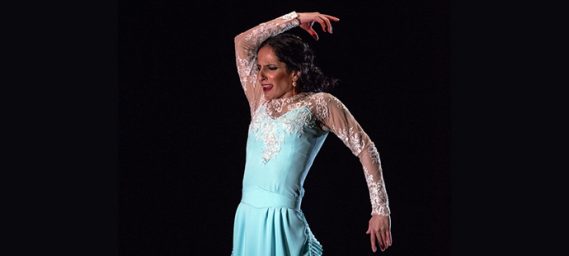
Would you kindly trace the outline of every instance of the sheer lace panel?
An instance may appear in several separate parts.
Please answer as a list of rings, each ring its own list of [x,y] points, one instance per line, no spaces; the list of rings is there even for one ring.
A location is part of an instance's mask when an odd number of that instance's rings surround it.
[[[263,102],[253,116],[250,128],[256,138],[262,140],[264,144],[262,163],[266,164],[269,161],[280,151],[281,145],[284,141],[286,135],[294,134],[300,136],[302,135],[305,127],[316,128],[316,122],[310,109],[305,107],[309,107],[312,103],[308,98],[312,93],[302,93],[291,97],[275,99]],[[282,127],[279,131],[278,127]]]
[[[247,99],[249,103],[251,114],[252,115],[260,104],[260,102],[263,98],[263,94],[261,86],[257,84],[257,71],[256,66],[257,50],[261,43],[270,37],[279,34],[299,25],[298,14],[294,11],[292,12],[267,22],[262,23],[240,34],[235,37],[235,45],[236,65],[241,84]]]
[[[292,110],[304,106],[312,104],[306,97],[311,95],[311,93],[300,93],[290,97],[274,99],[266,101],[265,106],[266,104],[266,110],[268,115],[273,118],[277,118],[287,113]]]
[[[379,154],[375,145],[343,103],[335,97],[327,93],[318,93],[313,98],[316,103],[315,114],[319,119],[323,125],[323,129],[332,131],[351,151],[354,155],[358,157],[362,165],[366,181],[369,191],[372,208],[372,214],[385,215],[390,215],[388,203],[388,198],[382,173],[381,163]]]

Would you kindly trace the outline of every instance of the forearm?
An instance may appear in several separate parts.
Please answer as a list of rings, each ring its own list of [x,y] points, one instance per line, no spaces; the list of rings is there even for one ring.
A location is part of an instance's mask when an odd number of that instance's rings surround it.
[[[358,156],[362,165],[369,192],[372,209],[371,215],[375,214],[384,216],[390,214],[389,204],[381,164],[379,154],[374,144],[370,142],[366,146]]]
[[[249,53],[252,51],[256,51],[259,45],[264,41],[270,37],[279,34],[299,25],[298,14],[295,11],[266,22],[261,23],[258,25],[248,30],[237,35],[234,40],[235,42],[236,51],[239,52]]]

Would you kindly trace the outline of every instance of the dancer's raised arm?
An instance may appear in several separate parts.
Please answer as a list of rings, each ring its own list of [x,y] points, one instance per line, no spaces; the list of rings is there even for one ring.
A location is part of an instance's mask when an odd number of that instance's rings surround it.
[[[292,12],[267,22],[262,23],[246,31],[241,33],[235,37],[235,50],[237,70],[244,92],[249,103],[251,116],[259,105],[263,93],[261,88],[257,83],[257,53],[259,45],[268,38],[286,31],[300,24],[297,12]]]

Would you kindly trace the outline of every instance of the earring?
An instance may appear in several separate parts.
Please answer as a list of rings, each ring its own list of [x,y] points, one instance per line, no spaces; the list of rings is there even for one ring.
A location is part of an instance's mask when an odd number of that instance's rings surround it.
[[[296,87],[296,81],[293,81],[292,83],[293,87]]]

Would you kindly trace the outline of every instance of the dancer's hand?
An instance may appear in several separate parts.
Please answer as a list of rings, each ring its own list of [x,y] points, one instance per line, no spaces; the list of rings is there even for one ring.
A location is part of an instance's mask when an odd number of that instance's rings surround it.
[[[307,12],[305,13],[298,13],[298,18],[300,22],[299,26],[310,34],[317,41],[319,37],[315,30],[312,27],[315,22],[318,22],[324,32],[332,33],[332,26],[331,21],[337,22],[341,19],[330,15],[322,14],[318,12]]]
[[[391,232],[390,227],[390,216],[386,216],[378,215],[374,214],[369,221],[369,225],[366,234],[370,234],[371,247],[373,252],[377,252],[376,240],[379,242],[380,250],[384,251],[391,246],[392,242]]]

